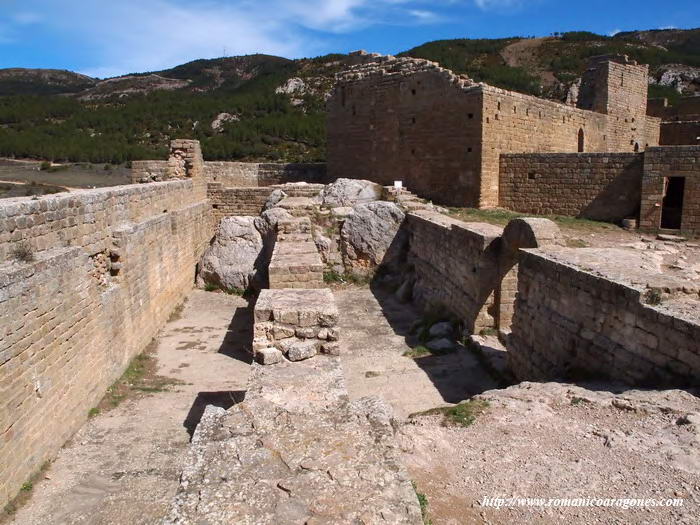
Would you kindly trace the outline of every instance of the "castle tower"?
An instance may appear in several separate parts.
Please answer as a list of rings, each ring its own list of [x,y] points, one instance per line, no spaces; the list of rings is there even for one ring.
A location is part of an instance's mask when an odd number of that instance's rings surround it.
[[[646,114],[648,87],[648,65],[641,65],[624,55],[605,55],[590,58],[589,67],[583,76],[578,103],[578,108],[590,110],[610,115],[627,117]]]
[[[609,122],[609,151],[636,151],[643,150],[649,141],[646,137],[645,129],[648,95],[648,65],[641,65],[624,55],[604,55],[590,58],[589,69],[583,75],[577,106],[581,109],[589,110],[608,115],[612,117]]]

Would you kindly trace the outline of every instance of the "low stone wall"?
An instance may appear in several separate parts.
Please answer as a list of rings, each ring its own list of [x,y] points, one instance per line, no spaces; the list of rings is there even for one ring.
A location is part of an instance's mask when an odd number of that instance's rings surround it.
[[[675,283],[664,277],[639,270],[639,261],[626,259],[629,253],[621,250],[561,249],[554,250],[523,250],[520,255],[517,296],[511,334],[507,342],[510,369],[519,380],[542,381],[581,377],[607,378],[632,384],[655,386],[693,384],[700,376],[700,303],[697,290],[690,290],[688,281]],[[645,303],[645,286],[636,283],[654,281],[648,284],[676,293],[673,297],[655,306]]]
[[[290,164],[280,163],[254,163],[232,162],[219,162],[209,161],[204,163],[205,178],[210,182],[222,183],[226,187],[238,187],[269,186],[291,182],[328,183],[325,163]]]
[[[564,215],[604,221],[616,222],[626,218],[632,218],[638,216],[641,193],[641,184],[643,168],[643,155],[631,153],[585,153],[581,154],[505,154],[500,156],[500,206],[513,211],[543,215]]]
[[[447,308],[462,320],[470,334],[485,328],[495,326],[493,307],[494,301],[493,291],[499,281],[499,262],[498,258],[502,228],[482,223],[466,223],[435,212],[417,211],[408,214],[404,226],[409,234],[407,261],[414,274],[414,298],[423,305],[438,304]]]
[[[263,210],[265,204],[274,188],[264,187],[253,187],[237,188],[225,187],[220,183],[208,183],[207,194],[210,201],[217,222],[223,218],[229,216],[258,216]]]
[[[122,374],[131,359],[146,347],[193,284],[195,266],[214,231],[211,210],[192,180],[185,180],[82,191],[43,197],[2,200],[0,207],[0,416],[0,506],[4,505],[45,461],[49,460],[87,419],[88,411],[98,403],[109,386]]]

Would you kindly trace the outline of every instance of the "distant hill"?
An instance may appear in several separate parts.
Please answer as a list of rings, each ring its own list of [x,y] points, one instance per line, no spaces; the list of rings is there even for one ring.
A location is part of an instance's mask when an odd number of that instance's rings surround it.
[[[357,57],[336,54],[310,59],[293,60],[261,54],[194,61],[167,70],[134,74],[102,80],[66,71],[34,69],[0,69],[0,155],[58,160],[120,163],[129,160],[165,157],[169,140],[176,137],[201,139],[207,159],[314,161],[325,159],[325,123],[324,102],[334,82],[334,74],[357,62]],[[620,52],[651,66],[650,96],[668,96],[672,102],[683,94],[700,94],[700,29],[625,32],[609,37],[586,32],[570,32],[542,38],[460,39],[429,42],[400,54],[429,59],[451,69],[496,86],[562,101],[566,100],[571,86],[579,79],[590,56]]]

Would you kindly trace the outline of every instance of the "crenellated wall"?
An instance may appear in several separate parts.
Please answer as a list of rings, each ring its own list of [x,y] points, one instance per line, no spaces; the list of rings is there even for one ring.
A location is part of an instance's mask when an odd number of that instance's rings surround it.
[[[122,374],[131,359],[146,347],[193,285],[195,266],[214,232],[212,210],[196,176],[183,180],[82,191],[36,198],[6,199],[0,202],[0,393],[0,506],[7,502],[43,463],[50,459],[87,418],[89,410],[97,404],[109,386]]]

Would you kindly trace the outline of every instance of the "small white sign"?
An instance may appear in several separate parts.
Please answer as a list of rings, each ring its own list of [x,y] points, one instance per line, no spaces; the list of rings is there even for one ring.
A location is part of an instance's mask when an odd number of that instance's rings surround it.
[[[394,181],[394,188],[397,189],[402,189],[403,186],[402,181]]]

